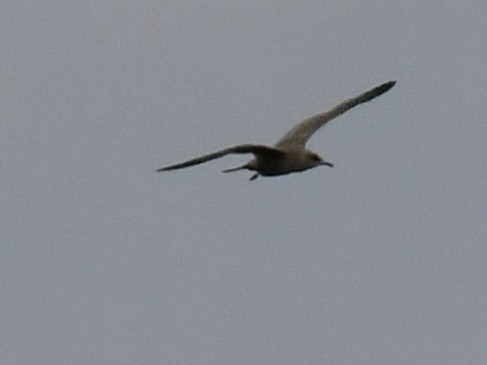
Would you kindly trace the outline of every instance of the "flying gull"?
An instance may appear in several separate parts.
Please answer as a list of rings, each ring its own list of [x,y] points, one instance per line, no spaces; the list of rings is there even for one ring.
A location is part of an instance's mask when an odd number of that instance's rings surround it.
[[[156,172],[173,170],[193,166],[199,164],[231,154],[242,154],[251,153],[255,156],[252,160],[241,166],[224,170],[222,172],[231,172],[245,169],[256,172],[249,180],[253,180],[260,176],[275,176],[304,171],[319,166],[326,166],[333,167],[332,163],[325,161],[317,154],[305,148],[306,142],[316,131],[328,122],[356,106],[369,101],[381,95],[389,90],[395,85],[396,81],[388,81],[355,97],[348,99],[326,112],[315,115],[300,122],[290,130],[272,147],[258,144],[242,144],[227,148],[173,165],[160,168]]]

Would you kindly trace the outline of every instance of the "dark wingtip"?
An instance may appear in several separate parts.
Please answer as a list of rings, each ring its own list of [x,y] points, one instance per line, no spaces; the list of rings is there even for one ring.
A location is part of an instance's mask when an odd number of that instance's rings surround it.
[[[386,82],[376,88],[382,93],[387,92],[389,90],[395,85],[397,81],[395,80],[391,80],[387,82]]]
[[[392,80],[375,87],[372,89],[364,93],[361,97],[360,103],[366,102],[371,100],[383,94],[388,91],[396,84],[396,80]]]

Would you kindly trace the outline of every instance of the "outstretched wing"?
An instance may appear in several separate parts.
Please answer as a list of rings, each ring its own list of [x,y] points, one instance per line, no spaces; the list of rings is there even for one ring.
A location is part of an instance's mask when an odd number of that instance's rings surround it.
[[[290,149],[288,148],[303,148],[308,140],[315,132],[329,121],[335,118],[358,105],[369,101],[377,97],[391,89],[395,85],[396,81],[390,81],[365,92],[355,97],[348,99],[326,112],[315,115],[302,121],[290,130],[274,145],[278,148]]]
[[[270,147],[263,145],[243,144],[224,149],[208,154],[180,163],[160,168],[155,171],[159,172],[173,170],[193,166],[199,164],[222,157],[229,154],[240,154],[251,153],[257,156],[260,156],[264,158],[275,158],[281,157],[286,153],[276,148]]]

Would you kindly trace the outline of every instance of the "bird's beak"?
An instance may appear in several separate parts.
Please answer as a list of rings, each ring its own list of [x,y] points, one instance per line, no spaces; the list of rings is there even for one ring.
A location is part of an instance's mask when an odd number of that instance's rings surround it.
[[[327,162],[328,161],[324,161],[319,164],[323,166],[334,167],[333,163]]]

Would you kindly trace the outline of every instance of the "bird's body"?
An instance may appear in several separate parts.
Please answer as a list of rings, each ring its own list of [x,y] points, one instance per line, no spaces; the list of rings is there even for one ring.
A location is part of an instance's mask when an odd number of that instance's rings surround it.
[[[277,153],[273,156],[264,156],[258,155],[253,159],[244,165],[233,169],[224,170],[224,172],[230,172],[245,169],[258,172],[259,175],[266,176],[276,176],[296,172],[300,172],[315,167],[315,163],[324,165],[333,166],[331,163],[323,161],[318,155],[308,150],[295,149],[283,150],[277,149],[275,150],[281,153]]]
[[[317,154],[305,148],[306,141],[320,128],[329,121],[358,105],[369,101],[388,91],[395,85],[396,81],[390,81],[361,94],[356,97],[348,99],[326,112],[315,115],[302,121],[290,130],[272,147],[263,145],[245,144],[227,148],[210,154],[205,155],[180,163],[158,169],[157,172],[167,171],[192,166],[231,154],[253,153],[255,158],[243,165],[235,168],[225,170],[222,172],[231,172],[244,169],[257,172],[251,177],[251,181],[259,176],[275,176],[304,171],[308,169],[323,165],[333,167],[331,163],[325,161]]]

